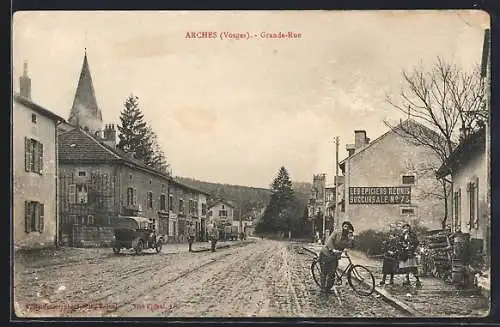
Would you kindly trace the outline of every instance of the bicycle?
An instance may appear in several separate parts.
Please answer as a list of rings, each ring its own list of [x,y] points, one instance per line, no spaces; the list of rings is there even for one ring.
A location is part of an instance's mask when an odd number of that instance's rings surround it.
[[[359,295],[364,296],[369,296],[374,292],[375,286],[375,279],[372,273],[369,269],[362,265],[353,264],[351,259],[347,252],[343,251],[341,258],[346,258],[350,262],[344,270],[338,269],[335,272],[335,276],[327,276],[325,288],[328,291],[332,289],[334,285],[342,285],[342,279],[344,275],[347,275],[347,280],[352,289]],[[313,278],[317,285],[321,287],[320,281],[321,269],[318,259],[318,254],[313,259],[311,266],[311,270]]]

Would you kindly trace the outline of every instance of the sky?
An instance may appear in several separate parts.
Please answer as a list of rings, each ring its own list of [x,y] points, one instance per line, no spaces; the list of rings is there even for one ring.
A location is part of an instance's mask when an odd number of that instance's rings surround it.
[[[339,162],[347,156],[345,145],[354,142],[354,130],[366,130],[368,137],[373,140],[388,130],[384,120],[395,122],[404,117],[385,100],[387,96],[396,97],[403,86],[400,72],[418,67],[429,67],[439,56],[467,70],[480,63],[484,30],[490,25],[487,13],[479,11],[330,11],[146,12],[47,12],[16,12],[13,21],[13,89],[17,93],[25,60],[32,80],[32,100],[68,120],[86,48],[97,100],[105,123],[117,123],[127,95],[137,96],[145,118],[156,133],[174,174],[206,181],[268,188],[281,166],[286,166],[293,181],[311,182],[313,174],[327,173],[327,183],[332,183],[335,172],[335,136],[340,137]],[[264,39],[259,34],[281,32],[301,33],[301,37],[293,39]],[[186,38],[187,32],[217,32],[218,39]],[[251,39],[220,39],[223,32],[249,34]]]

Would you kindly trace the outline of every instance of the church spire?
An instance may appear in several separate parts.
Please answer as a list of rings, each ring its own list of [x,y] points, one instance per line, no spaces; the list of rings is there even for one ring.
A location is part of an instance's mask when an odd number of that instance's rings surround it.
[[[88,61],[86,47],[84,53],[84,57],[81,71],[69,119],[68,121],[72,124],[77,125],[94,133],[101,130],[103,124],[101,111],[98,106],[96,98],[89,66]]]

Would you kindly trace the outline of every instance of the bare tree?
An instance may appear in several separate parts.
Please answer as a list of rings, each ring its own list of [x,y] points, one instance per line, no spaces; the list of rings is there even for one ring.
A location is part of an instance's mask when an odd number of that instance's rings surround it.
[[[486,91],[479,66],[469,72],[463,71],[439,57],[429,70],[422,67],[402,72],[404,86],[396,100],[387,96],[387,102],[409,117],[406,123],[395,126],[387,122],[386,124],[408,139],[416,144],[428,147],[439,157],[440,165],[445,163],[457,144],[475,130],[483,126],[487,120],[488,114],[486,107]],[[445,213],[441,226],[445,228],[448,215],[448,207],[447,203],[450,187],[445,179],[441,179],[442,189],[445,206]],[[440,167],[434,167],[435,171]]]

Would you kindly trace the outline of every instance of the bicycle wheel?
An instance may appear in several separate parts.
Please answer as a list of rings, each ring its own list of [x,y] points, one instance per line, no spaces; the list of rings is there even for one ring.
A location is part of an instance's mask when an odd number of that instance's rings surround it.
[[[368,296],[372,294],[375,288],[375,279],[373,275],[369,269],[361,265],[353,265],[349,270],[347,274],[348,282],[353,289],[356,293],[362,296]]]
[[[321,268],[319,263],[316,258],[314,259],[311,265],[311,271],[315,282],[320,288],[321,286],[321,280],[320,282],[321,274]],[[335,279],[331,276],[328,277],[326,281],[325,290],[329,290],[333,287]]]

